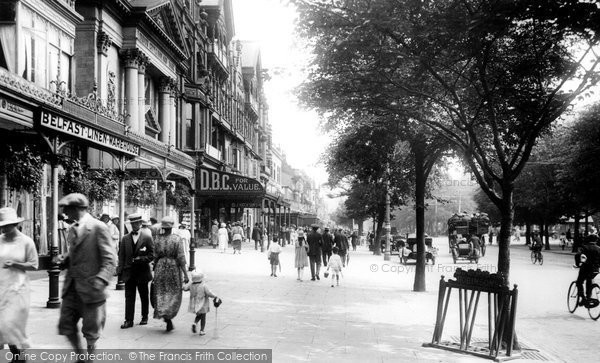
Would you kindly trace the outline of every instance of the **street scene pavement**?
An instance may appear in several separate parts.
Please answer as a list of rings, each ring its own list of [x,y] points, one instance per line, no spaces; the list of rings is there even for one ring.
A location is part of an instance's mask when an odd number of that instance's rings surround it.
[[[175,329],[167,334],[164,322],[152,318],[147,326],[139,326],[139,300],[136,309],[136,325],[129,329],[120,329],[124,314],[124,292],[112,290],[107,305],[108,319],[97,349],[171,349],[180,348],[193,349],[260,348],[273,349],[273,362],[309,361],[314,362],[395,362],[418,361],[459,362],[487,361],[481,358],[425,347],[421,344],[431,341],[434,326],[439,279],[443,275],[450,279],[456,268],[475,268],[474,264],[463,263],[453,264],[447,249],[447,238],[440,237],[433,240],[440,250],[436,265],[428,265],[426,293],[411,292],[414,276],[414,264],[401,265],[397,255],[392,255],[390,261],[384,261],[382,256],[375,256],[363,245],[353,252],[339,287],[331,287],[331,280],[321,276],[321,281],[310,281],[310,270],[305,268],[303,281],[296,281],[297,274],[293,266],[294,246],[285,246],[281,255],[282,271],[272,278],[266,255],[244,242],[242,255],[233,255],[231,249],[224,254],[215,249],[204,247],[196,251],[196,266],[206,274],[206,284],[224,301],[217,313],[213,307],[207,317],[206,337],[193,334],[190,330],[194,315],[187,312],[188,297],[185,292],[181,309],[174,321]],[[600,325],[588,317],[583,308],[570,315],[566,307],[566,291],[570,282],[576,278],[576,270],[572,269],[572,256],[556,247],[551,251],[544,251],[544,266],[532,265],[527,247],[515,244],[512,248],[511,283],[518,284],[519,294],[516,331],[525,353],[516,361],[595,361],[598,354],[596,340],[600,333]],[[48,279],[39,272],[32,274],[32,308],[27,328],[33,348],[69,348],[67,341],[57,333],[58,310],[46,309]],[[450,308],[444,333],[446,337],[458,336],[458,308]],[[498,250],[493,244],[479,263],[480,268],[494,273]]]

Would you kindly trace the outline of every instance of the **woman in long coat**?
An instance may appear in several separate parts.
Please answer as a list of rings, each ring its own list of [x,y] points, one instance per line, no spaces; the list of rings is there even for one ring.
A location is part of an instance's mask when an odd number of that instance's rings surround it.
[[[161,226],[163,233],[157,236],[154,247],[154,270],[153,287],[151,293],[151,301],[154,308],[154,319],[164,319],[167,325],[166,330],[169,331],[173,330],[172,319],[178,314],[182,299],[182,286],[189,281],[188,275],[186,269],[186,262],[184,254],[181,237],[171,232],[175,221],[172,217],[167,216],[162,219]]]
[[[221,223],[221,228],[219,228],[218,233],[218,239],[219,249],[220,249],[222,253],[226,252],[228,246],[229,238],[229,232],[227,228],[225,223]]]
[[[297,239],[295,243],[295,266],[297,269],[298,275],[297,280],[302,281],[304,267],[308,265],[308,258],[307,254],[308,246],[303,229],[299,229]]]
[[[30,270],[36,270],[38,265],[38,257],[34,243],[31,238],[17,230],[17,224],[24,220],[18,217],[16,212],[13,208],[7,207],[0,210],[0,259],[0,350],[4,344],[8,344],[11,352],[15,354],[21,353],[19,349],[29,348],[29,344],[25,329],[27,324],[30,306],[30,296],[29,279],[25,271]]]

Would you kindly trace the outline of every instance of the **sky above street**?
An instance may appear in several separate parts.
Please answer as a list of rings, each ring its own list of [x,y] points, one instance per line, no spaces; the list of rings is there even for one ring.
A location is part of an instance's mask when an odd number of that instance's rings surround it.
[[[264,85],[269,107],[269,119],[272,125],[274,143],[280,145],[292,167],[305,170],[320,184],[326,181],[327,175],[322,164],[317,163],[328,142],[328,138],[319,130],[318,116],[313,112],[303,110],[297,105],[294,89],[303,79],[303,70],[308,58],[308,52],[297,45],[294,35],[294,20],[296,15],[293,7],[285,5],[285,0],[233,0],[235,39],[257,41],[261,47],[262,66],[268,69],[272,78]]]

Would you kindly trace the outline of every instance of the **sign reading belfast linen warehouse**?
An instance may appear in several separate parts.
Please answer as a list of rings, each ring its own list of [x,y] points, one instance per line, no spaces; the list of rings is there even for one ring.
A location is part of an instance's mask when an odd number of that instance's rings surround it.
[[[45,127],[86,140],[99,145],[115,150],[132,155],[139,155],[140,150],[140,146],[132,143],[128,141],[102,131],[83,124],[73,120],[66,119],[60,116],[43,111],[41,113],[41,125]]]
[[[211,169],[199,168],[198,173],[196,194],[213,195],[226,195],[249,196],[260,196],[264,194],[265,190],[262,184],[258,181],[254,179],[239,175]]]

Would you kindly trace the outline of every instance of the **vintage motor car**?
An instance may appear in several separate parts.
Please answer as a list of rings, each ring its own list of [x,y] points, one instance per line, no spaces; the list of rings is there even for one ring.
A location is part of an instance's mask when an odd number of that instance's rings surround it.
[[[408,263],[408,260],[417,260],[416,234],[410,234],[407,239],[405,243],[404,239],[400,241],[399,254],[400,262],[405,265]],[[434,265],[438,253],[438,249],[432,245],[433,239],[426,234],[425,233],[426,257],[426,263],[432,262],[430,263]]]

